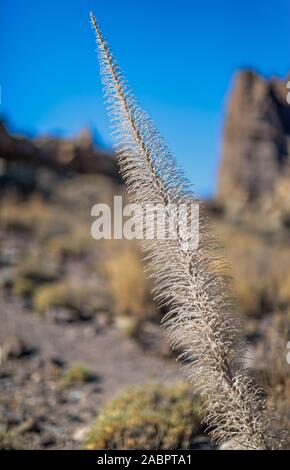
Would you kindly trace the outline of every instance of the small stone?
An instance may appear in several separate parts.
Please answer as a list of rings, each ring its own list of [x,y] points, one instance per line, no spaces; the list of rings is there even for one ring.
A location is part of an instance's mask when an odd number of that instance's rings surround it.
[[[14,336],[7,339],[1,347],[1,362],[5,362],[8,359],[22,359],[22,358],[34,355],[37,351],[37,349],[29,344],[19,337]]]
[[[84,393],[82,391],[78,390],[72,390],[68,392],[68,400],[71,402],[78,402],[84,397]]]
[[[62,358],[58,357],[54,357],[50,358],[50,360],[51,365],[52,365],[56,367],[63,368],[65,366],[65,362]]]
[[[73,434],[73,440],[77,441],[78,442],[83,442],[85,439],[90,429],[90,427],[88,426],[82,426],[84,427],[77,428]]]
[[[95,320],[97,331],[106,328],[109,324],[109,317],[107,313],[103,312],[99,312],[96,316]]]
[[[55,323],[61,324],[72,323],[78,321],[78,314],[74,310],[67,308],[58,308],[53,312],[53,316]]]

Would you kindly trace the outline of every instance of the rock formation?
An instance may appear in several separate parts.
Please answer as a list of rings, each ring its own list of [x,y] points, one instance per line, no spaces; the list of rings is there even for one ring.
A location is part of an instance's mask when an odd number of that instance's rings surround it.
[[[218,183],[217,199],[229,214],[238,214],[241,209],[255,201],[274,196],[282,180],[290,179],[290,106],[286,101],[287,90],[285,82],[276,78],[267,80],[263,78],[253,71],[240,71],[235,77],[232,91],[229,99],[223,139],[223,150]]]
[[[39,168],[45,168],[53,172],[62,174],[73,173],[101,174],[107,176],[116,181],[122,180],[119,175],[118,168],[112,154],[104,151],[95,147],[89,134],[84,132],[77,138],[68,140],[53,138],[40,138],[32,140],[23,137],[10,135],[5,126],[4,123],[0,122],[0,172],[3,177],[9,177],[15,167],[19,175],[22,167],[24,172],[34,172]]]

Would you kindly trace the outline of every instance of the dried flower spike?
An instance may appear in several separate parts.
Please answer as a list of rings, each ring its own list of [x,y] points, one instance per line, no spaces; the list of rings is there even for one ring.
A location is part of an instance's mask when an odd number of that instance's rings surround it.
[[[153,274],[155,284],[154,294],[160,305],[165,304],[169,312],[164,319],[163,325],[172,347],[182,351],[181,357],[187,375],[203,398],[205,419],[212,437],[219,443],[231,441],[233,448],[256,449],[268,449],[279,448],[280,440],[274,433],[271,417],[268,413],[261,391],[242,367],[244,348],[236,307],[232,298],[230,281],[224,274],[224,263],[217,243],[205,217],[200,219],[199,242],[197,249],[185,249],[181,239],[156,240],[141,240],[148,270]],[[141,110],[125,80],[94,17],[91,13],[91,20],[95,30],[104,92],[116,144],[118,162],[132,202],[142,205],[149,202],[161,203],[169,211],[170,205],[184,202],[200,204],[174,158],[146,113]]]

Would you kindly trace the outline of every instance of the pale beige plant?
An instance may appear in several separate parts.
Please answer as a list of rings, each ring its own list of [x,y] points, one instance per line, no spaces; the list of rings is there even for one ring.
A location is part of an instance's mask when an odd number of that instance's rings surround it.
[[[164,319],[163,324],[172,347],[182,351],[181,357],[187,375],[203,398],[205,419],[212,437],[219,443],[231,440],[232,446],[248,449],[268,449],[279,448],[280,440],[276,434],[261,391],[242,367],[244,350],[236,308],[231,296],[231,286],[224,270],[219,247],[205,217],[200,219],[200,231],[198,249],[185,248],[181,238],[162,240],[142,240],[147,266],[155,281],[154,294],[159,303],[167,306],[169,312]],[[126,182],[131,201],[143,205],[147,203],[162,203],[169,211],[171,204],[184,202],[201,204],[194,195],[189,183],[146,113],[141,110],[124,79],[93,15],[90,16],[96,33],[102,80],[111,122],[113,128],[121,174]]]

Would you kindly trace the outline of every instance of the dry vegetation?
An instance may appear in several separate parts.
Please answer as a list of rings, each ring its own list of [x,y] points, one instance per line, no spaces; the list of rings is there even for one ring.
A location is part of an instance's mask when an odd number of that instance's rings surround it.
[[[199,400],[193,396],[187,385],[179,384],[169,387],[156,384],[138,388],[132,388],[127,390],[106,406],[98,417],[88,436],[85,446],[88,450],[101,449],[116,449],[123,450],[146,449],[190,449],[193,445],[196,434],[201,432],[201,418],[199,413],[200,405]]]
[[[67,388],[84,383],[94,381],[95,377],[94,375],[86,365],[80,363],[76,363],[71,366],[66,372],[63,378],[62,386]]]
[[[133,247],[130,249],[126,249],[115,253],[105,264],[105,269],[109,290],[111,295],[115,320],[119,328],[127,335],[132,336],[138,334],[140,328],[145,320],[149,319],[154,320],[158,319],[158,313],[151,296],[149,282],[144,277],[143,267],[140,258],[140,253]]]
[[[287,234],[275,233],[271,236],[261,230],[257,230],[251,218],[251,225],[230,223],[222,218],[217,218],[216,225],[218,234],[226,250],[232,270],[235,290],[244,320],[245,327],[249,337],[251,347],[254,354],[254,368],[257,372],[260,383],[264,386],[268,397],[268,406],[275,410],[279,423],[284,430],[290,431],[290,367],[287,361],[287,343],[290,337],[290,258],[289,243]],[[286,432],[287,447],[289,447],[289,439]]]
[[[233,275],[235,291],[243,314],[255,317],[263,316],[278,309],[286,311],[290,304],[290,260],[289,241],[276,241],[268,237],[264,234],[258,233],[248,229],[246,225],[237,225],[231,224],[222,220],[217,220],[216,224],[219,237],[226,250]]]
[[[290,431],[290,382],[289,365],[286,359],[289,351],[286,347],[289,340],[290,332],[290,316],[289,312],[276,312],[273,317],[271,326],[266,330],[264,341],[260,343],[257,353],[257,363],[262,368],[262,378],[268,397],[268,405],[273,407],[277,414],[278,419],[283,429]],[[290,446],[289,435],[286,434],[287,448]]]
[[[0,280],[1,296],[12,305],[16,300],[28,314],[36,314],[64,324],[74,322],[101,322],[112,328],[118,328],[125,336],[133,337],[143,348],[142,335],[149,325],[159,325],[161,316],[150,294],[150,283],[144,276],[140,254],[134,242],[97,242],[91,239],[90,231],[92,198],[96,182],[89,177],[87,183],[82,176],[81,183],[78,178],[61,183],[61,188],[56,185],[54,198],[47,198],[37,193],[25,199],[15,194],[2,195],[0,206],[1,275]],[[265,385],[269,400],[274,405],[282,425],[289,430],[290,410],[290,393],[289,366],[286,361],[286,343],[289,339],[290,317],[290,256],[289,247],[285,239],[273,238],[254,230],[245,224],[228,223],[223,217],[217,217],[215,221],[219,237],[229,256],[229,262],[233,268],[235,287],[250,342],[253,359],[251,363],[257,371],[260,381]],[[158,385],[141,390],[130,390],[109,404],[98,417],[87,441],[86,448],[187,448],[200,431],[200,420],[197,416],[199,405],[183,387],[166,388]],[[56,386],[69,390],[73,387],[85,387],[87,381],[91,381],[90,368],[81,364],[74,364],[56,378]],[[22,436],[9,431],[0,435],[1,448],[23,448]],[[112,201],[107,180],[104,184],[99,178],[96,185],[106,194],[107,201]],[[96,323],[88,323],[92,329]]]
[[[232,288],[227,271],[223,269],[224,261],[216,238],[204,218],[199,218],[199,244],[193,248],[191,243],[184,244],[184,228],[178,220],[176,238],[168,237],[164,240],[141,238],[141,245],[145,254],[146,266],[153,275],[155,297],[162,308],[165,304],[169,313],[164,318],[163,325],[169,342],[173,349],[179,348],[182,352],[177,358],[186,364],[185,373],[202,397],[203,402],[204,420],[208,426],[211,437],[220,445],[230,440],[232,448],[255,449],[279,449],[285,444],[278,428],[273,424],[272,413],[267,410],[266,400],[262,390],[247,370],[241,358],[244,353],[243,333],[237,314],[237,304],[232,297]],[[154,201],[166,207],[169,225],[176,223],[176,218],[168,208],[173,203],[200,203],[189,186],[180,167],[150,118],[139,106],[132,91],[121,70],[94,16],[90,13],[92,25],[96,36],[97,52],[104,95],[116,148],[120,172],[126,183],[131,203],[141,205]],[[253,295],[248,296],[246,286],[242,287],[238,295],[247,314],[252,314],[258,301],[258,309],[270,312],[277,303],[284,309],[287,304],[287,291],[274,271],[275,282],[269,286],[256,283]],[[249,257],[258,254],[258,275],[264,273],[264,265],[256,247]],[[139,220],[139,229],[143,229],[143,222]],[[239,279],[236,280],[236,292],[239,287]]]

